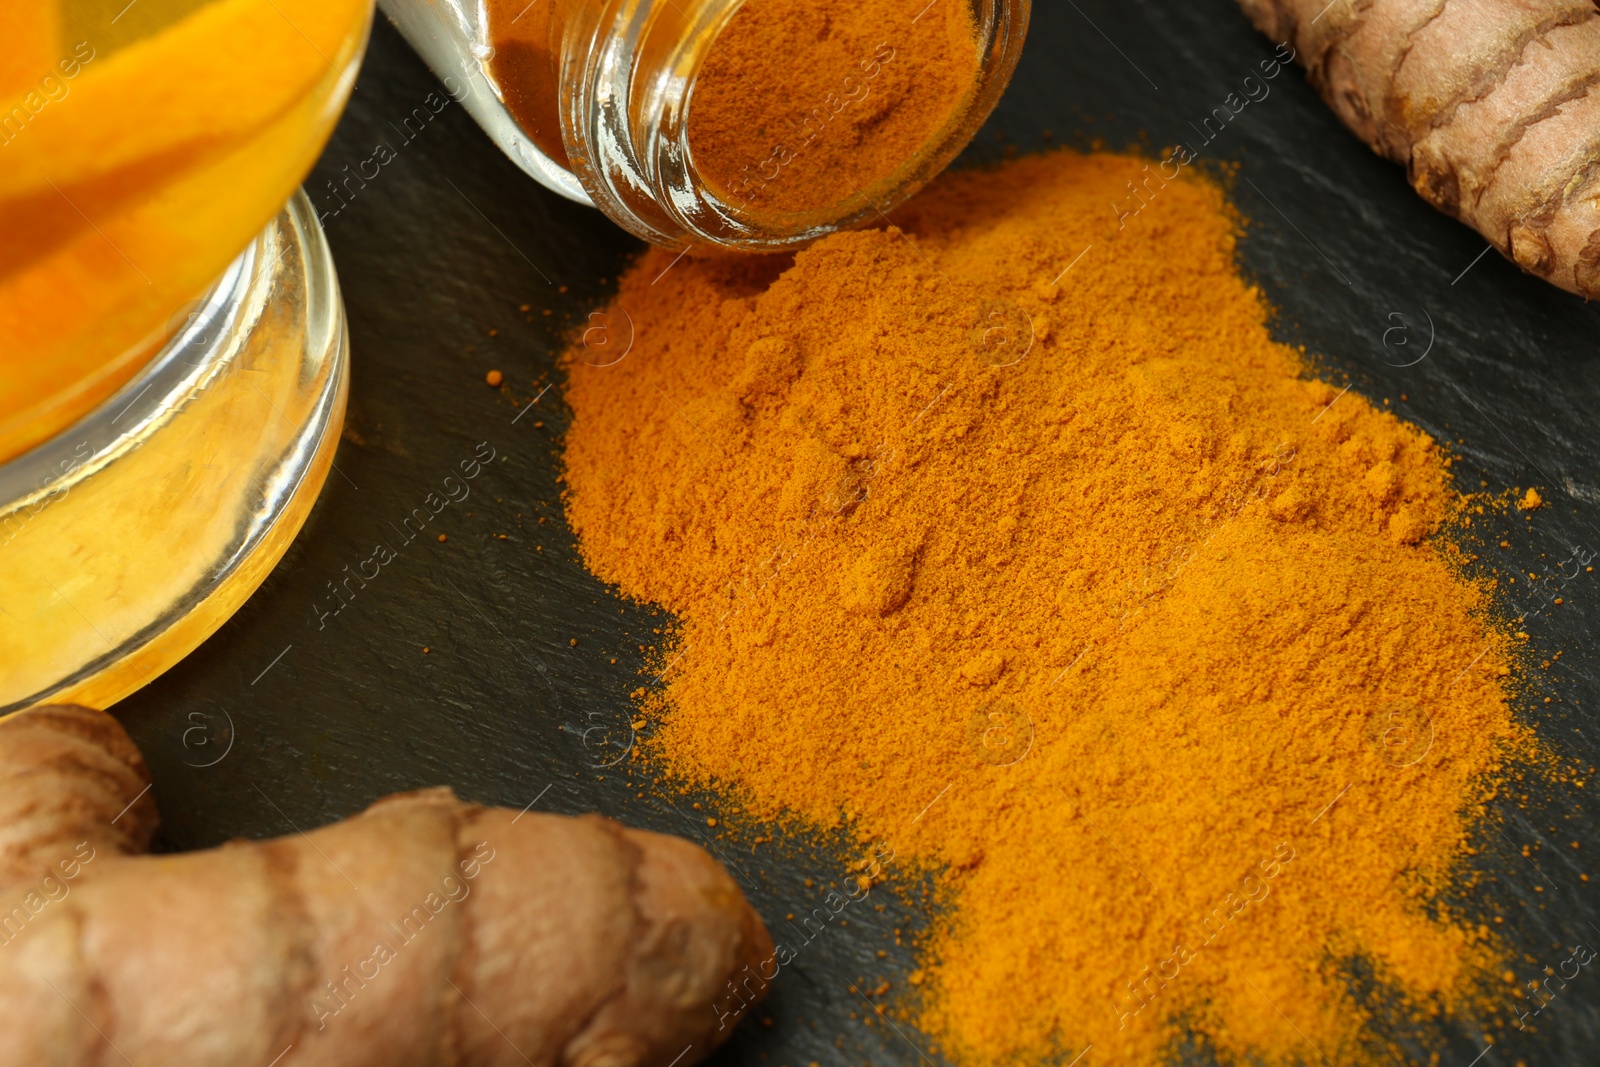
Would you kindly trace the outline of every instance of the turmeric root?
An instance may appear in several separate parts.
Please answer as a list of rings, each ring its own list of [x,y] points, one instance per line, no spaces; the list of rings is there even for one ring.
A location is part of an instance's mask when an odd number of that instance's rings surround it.
[[[633,831],[600,817],[568,818],[479,807],[438,789],[388,797],[354,818],[306,834],[182,855],[143,856],[158,822],[143,759],[114,718],[82,707],[37,708],[0,723],[0,997],[8,1018],[0,1030],[0,1065],[277,1065],[537,1065],[541,1067],[682,1067],[706,1056],[732,1029],[712,1006],[736,973],[772,956],[770,936],[728,875],[703,850],[675,838]]]
[[[1239,0],[1257,27],[1274,39],[1292,44],[1318,90],[1343,121],[1381,155],[1407,166],[1412,186],[1434,206],[1479,230],[1495,248],[1529,272],[1585,297],[1600,297],[1600,10],[1589,0]]]

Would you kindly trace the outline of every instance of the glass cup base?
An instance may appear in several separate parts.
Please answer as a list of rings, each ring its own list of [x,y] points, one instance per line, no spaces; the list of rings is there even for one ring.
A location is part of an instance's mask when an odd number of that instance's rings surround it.
[[[173,339],[137,377],[94,412],[51,440],[0,466],[0,716],[44,702],[76,702],[104,708],[148,683],[213,634],[263,582],[304,522],[332,467],[345,411],[348,382],[348,334],[334,266],[311,204],[302,191],[297,194],[184,318]]]

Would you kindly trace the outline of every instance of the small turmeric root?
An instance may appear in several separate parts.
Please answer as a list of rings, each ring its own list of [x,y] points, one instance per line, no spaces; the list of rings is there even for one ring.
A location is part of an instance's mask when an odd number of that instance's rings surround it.
[[[712,1005],[736,973],[772,956],[770,936],[728,875],[702,850],[677,838],[632,831],[600,817],[567,818],[471,806],[441,788],[385,798],[358,816],[306,834],[182,855],[143,856],[158,823],[143,759],[114,718],[80,707],[46,707],[0,722],[0,994],[7,1021],[0,1028],[0,1065],[100,1065],[256,1067],[308,1065],[537,1065],[541,1067],[681,1067],[702,1058],[732,1030]]]
[[[1378,153],[1405,165],[1414,188],[1438,209],[1472,226],[1523,269],[1584,297],[1600,297],[1600,15],[1596,0],[1245,0],[1239,1],[1256,26],[1275,40],[1289,43],[1334,112]]]

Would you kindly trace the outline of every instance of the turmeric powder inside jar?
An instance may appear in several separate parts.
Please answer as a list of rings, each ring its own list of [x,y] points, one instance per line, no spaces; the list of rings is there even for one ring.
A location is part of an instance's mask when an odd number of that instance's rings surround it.
[[[721,789],[752,818],[849,827],[866,848],[939,875],[951,899],[921,949],[925,979],[898,1003],[952,1062],[981,1065],[1067,1061],[1092,1044],[1091,1063],[1160,1063],[1194,1041],[1227,1063],[1382,1062],[1402,1057],[1372,1026],[1374,1004],[1400,1005],[1395,1018],[1473,1017],[1501,946],[1452,904],[1467,877],[1463,853],[1505,759],[1533,744],[1508,707],[1508,641],[1438,535],[1459,500],[1436,442],[1358,395],[1309,378],[1300,354],[1268,337],[1266,302],[1235,268],[1235,224],[1217,187],[1195,179],[1170,183],[1124,226],[1105,207],[1144,172],[1134,158],[1053,154],[944,178],[896,213],[897,227],[832,235],[792,258],[681,261],[652,250],[622,282],[614,310],[635,324],[634,346],[621,362],[568,356],[567,508],[589,567],[626,593],[673,611],[681,625],[662,654],[665,688],[641,694],[645,756],[684,782]],[[812,927],[777,923],[781,961],[804,954]],[[1355,970],[1382,989],[1377,1000],[1352,993]]]
[[[806,0],[748,0],[718,38],[690,98],[689,140],[698,170],[722,200],[743,208],[786,213],[825,209],[883,191],[926,144],[940,136],[974,90],[978,69],[977,43],[967,0]]]
[[[979,35],[967,0],[747,0],[721,29],[695,78],[688,106],[688,140],[697,174],[715,196],[737,211],[841,214],[839,209],[889,195],[913,175],[927,149],[952,134],[971,105],[980,78]],[[495,46],[488,65],[508,110],[540,149],[563,166],[570,165],[558,115],[561,96],[560,56],[572,23],[572,0],[487,0],[488,33]]]
[[[504,105],[520,127],[541,151],[565,167],[570,165],[562,137],[559,109],[561,88],[558,71],[562,36],[572,0],[486,0],[487,33],[494,47],[486,66],[497,86]]]

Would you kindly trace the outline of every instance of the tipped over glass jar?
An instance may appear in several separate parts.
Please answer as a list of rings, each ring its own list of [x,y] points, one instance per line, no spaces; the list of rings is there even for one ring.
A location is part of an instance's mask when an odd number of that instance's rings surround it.
[[[1028,26],[1028,0],[383,0],[379,4],[497,143],[536,180],[571,199],[593,204],[634,235],[664,246],[710,245],[754,251],[785,249],[881,215],[936,176],[970,140],[996,104],[1015,67]]]

